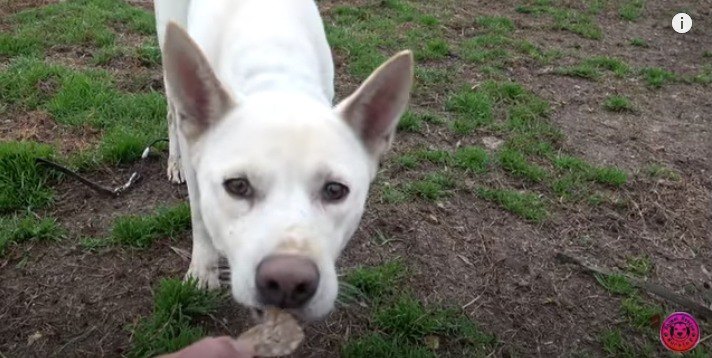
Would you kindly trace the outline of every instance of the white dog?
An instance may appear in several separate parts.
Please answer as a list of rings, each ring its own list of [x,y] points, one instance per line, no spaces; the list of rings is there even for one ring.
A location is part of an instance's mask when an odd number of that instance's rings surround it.
[[[155,6],[169,109],[169,146],[168,177],[175,182],[187,181],[192,219],[193,240],[192,259],[186,276],[196,278],[201,286],[211,289],[219,286],[217,262],[220,256],[227,257],[231,271],[231,289],[234,299],[248,307],[278,306],[306,320],[321,319],[333,309],[338,289],[335,262],[360,222],[370,185],[377,172],[379,158],[391,145],[396,125],[408,104],[413,76],[413,57],[410,51],[398,53],[377,69],[353,94],[333,107],[333,61],[317,6],[313,0],[155,0]]]

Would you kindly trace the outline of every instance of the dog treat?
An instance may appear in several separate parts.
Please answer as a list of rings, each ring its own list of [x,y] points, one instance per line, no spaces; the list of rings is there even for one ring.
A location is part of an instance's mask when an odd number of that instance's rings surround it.
[[[255,326],[241,334],[237,339],[239,341],[246,341],[253,344],[256,356],[263,357],[276,357],[288,355],[294,352],[304,338],[304,334],[302,329],[295,318],[287,312],[276,309],[268,309],[264,314],[264,322]]]

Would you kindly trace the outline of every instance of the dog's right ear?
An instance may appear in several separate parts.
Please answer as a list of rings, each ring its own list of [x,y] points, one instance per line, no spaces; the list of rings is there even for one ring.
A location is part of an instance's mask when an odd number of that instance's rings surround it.
[[[217,78],[199,46],[192,40],[187,32],[178,25],[172,21],[167,24],[163,53],[164,58],[163,63],[170,95],[176,106],[180,119],[180,128],[188,141],[194,141],[212,125],[218,121],[236,104]]]

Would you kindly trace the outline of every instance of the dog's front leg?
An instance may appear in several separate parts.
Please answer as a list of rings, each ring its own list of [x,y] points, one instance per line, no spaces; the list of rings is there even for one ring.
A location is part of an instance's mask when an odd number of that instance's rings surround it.
[[[170,182],[179,184],[185,182],[185,177],[181,163],[181,151],[179,142],[177,135],[178,130],[177,126],[176,109],[170,95],[168,86],[166,84],[167,110],[167,118],[169,141],[169,153],[167,163],[167,175]]]
[[[187,174],[186,181],[189,193],[191,215],[192,235],[192,252],[190,265],[185,277],[186,280],[192,278],[197,280],[197,283],[200,288],[206,288],[210,290],[219,288],[220,284],[219,279],[219,271],[218,266],[219,254],[212,243],[212,240],[205,227],[199,205],[199,198],[200,194],[198,189],[194,171],[190,167],[188,161],[184,158],[182,162],[185,174]]]

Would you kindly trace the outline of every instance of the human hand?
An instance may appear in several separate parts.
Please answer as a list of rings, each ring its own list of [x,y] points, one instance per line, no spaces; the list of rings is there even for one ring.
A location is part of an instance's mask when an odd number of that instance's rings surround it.
[[[204,338],[179,351],[161,356],[158,358],[198,358],[202,357],[209,358],[253,358],[255,354],[254,349],[250,344],[244,341],[239,341],[227,336],[213,337]]]

